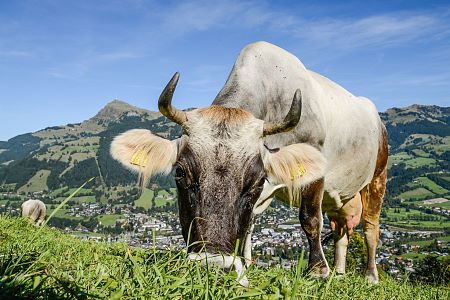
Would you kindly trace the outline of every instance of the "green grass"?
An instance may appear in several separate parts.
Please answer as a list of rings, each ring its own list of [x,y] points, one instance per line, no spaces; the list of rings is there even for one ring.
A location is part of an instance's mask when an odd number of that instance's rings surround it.
[[[159,190],[157,195],[155,198],[155,206],[157,207],[161,207],[166,205],[167,204],[171,204],[176,201],[176,197],[175,197],[172,199],[168,199],[168,197],[175,195],[176,195],[176,192],[173,191],[173,189],[171,189],[171,193],[170,193],[165,190]]]
[[[73,197],[73,200],[79,204],[84,203],[95,203],[96,201],[95,196],[82,196],[78,197]]]
[[[61,187],[63,188],[59,188],[49,193],[49,197],[50,196],[54,197],[62,195],[64,192],[68,190],[68,188],[66,187]]]
[[[432,229],[442,229],[446,227],[450,227],[450,221],[444,217],[434,214],[430,215],[430,214],[421,213],[420,211],[412,209],[407,213],[405,208],[397,208],[401,213],[396,213],[394,208],[390,208],[387,212],[387,217],[383,218],[383,223],[400,227],[410,228],[411,227],[419,227],[423,230]],[[414,217],[418,217],[421,216],[431,216],[438,219],[436,220],[418,220]]]
[[[397,282],[389,277],[381,278],[379,285],[369,285],[362,276],[352,274],[342,277],[337,277],[332,274],[328,280],[313,279],[302,274],[303,270],[286,270],[275,268],[267,268],[251,267],[247,273],[250,284],[250,288],[243,288],[235,281],[236,273],[223,271],[211,266],[203,267],[187,260],[185,252],[158,251],[154,249],[147,251],[129,247],[125,244],[117,243],[110,244],[82,241],[47,227],[38,229],[21,219],[0,216],[0,299],[19,298],[43,298],[50,299],[67,298],[135,299],[332,299],[448,299],[450,295],[450,288],[442,286],[434,287],[423,284],[411,284],[407,282]]]
[[[142,193],[139,199],[135,201],[135,206],[138,207],[142,207],[146,209],[148,209],[152,207],[153,203],[152,199],[154,198],[154,202],[156,207],[160,207],[164,206],[169,203],[173,203],[176,199],[176,198],[169,200],[167,200],[167,196],[172,195],[175,193],[176,189],[171,189],[170,195],[167,191],[163,190],[158,190],[157,194],[155,196],[155,191],[145,188]]]
[[[69,210],[67,209],[62,208],[55,212],[55,217],[71,219],[72,220],[82,220],[85,218],[83,217],[77,217],[68,215]],[[49,209],[51,208],[47,207],[47,215],[48,215],[54,211],[54,209]]]
[[[405,152],[400,152],[393,155],[389,156],[388,161],[388,166],[391,167],[395,164],[398,164],[412,158],[413,157],[409,155]]]
[[[408,244],[413,245],[418,245],[422,247],[429,246],[435,239],[439,241],[443,241],[448,242],[450,241],[450,236],[447,236],[443,237],[439,237],[427,240],[415,241],[408,242]]]
[[[406,165],[406,168],[414,168],[426,166],[433,166],[436,164],[436,160],[432,158],[418,157],[415,158],[407,160],[404,161]]]
[[[421,184],[425,186],[426,188],[427,189],[436,194],[440,195],[448,193],[449,191],[446,189],[437,184],[433,181],[426,177],[419,177],[415,179]]]
[[[18,189],[18,192],[34,192],[48,190],[47,181],[47,179],[51,172],[50,170],[40,170],[36,172],[36,173],[26,184]]]
[[[417,156],[424,157],[428,157],[432,156],[430,154],[426,152],[421,149],[417,149],[413,150],[413,153]]]
[[[80,194],[88,195],[92,195],[93,194],[92,189],[88,188],[83,188],[78,192],[78,196]],[[67,196],[71,195],[75,190],[76,192],[77,188],[76,188],[72,188],[68,190],[62,195]]]
[[[142,207],[146,209],[147,209],[151,208],[152,204],[152,200],[154,196],[154,191],[146,188],[145,187],[139,199],[135,201],[135,206],[138,207]]]
[[[447,209],[450,209],[450,201],[446,201],[448,202],[439,203],[427,204],[423,203],[424,206],[435,207],[439,207]]]
[[[440,154],[446,151],[450,151],[450,137],[448,136],[445,137],[441,139],[442,143],[429,145],[428,147],[433,149],[435,151]]]
[[[401,199],[407,199],[405,200],[412,199],[421,199],[430,198],[435,196],[435,194],[424,188],[420,187],[415,189],[404,192],[398,195],[397,197]]]
[[[113,226],[116,224],[116,220],[124,217],[123,216],[123,215],[116,214],[113,214],[109,215],[102,215],[98,217],[98,220],[103,224],[101,225],[108,226]]]

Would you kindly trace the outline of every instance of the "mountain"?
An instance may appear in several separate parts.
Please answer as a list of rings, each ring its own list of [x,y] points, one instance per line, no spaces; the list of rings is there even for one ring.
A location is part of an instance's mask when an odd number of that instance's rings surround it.
[[[101,109],[95,116],[80,123],[49,127],[36,132],[17,136],[5,142],[0,142],[0,184],[7,185],[23,193],[54,190],[62,186],[78,186],[90,177],[97,177],[99,183],[109,186],[120,184],[131,184],[136,182],[135,175],[124,169],[109,156],[109,146],[113,137],[120,133],[133,128],[148,128],[157,134],[171,138],[175,138],[180,135],[181,129],[160,114],[132,106],[122,101],[114,100]],[[167,179],[160,178],[159,183],[164,185]]]
[[[181,135],[180,127],[169,121],[159,113],[135,107],[116,99],[109,103],[92,118],[81,123],[50,127],[36,132],[17,136],[5,142],[0,142],[0,183],[23,193],[54,190],[65,186],[76,187],[92,176],[98,178],[95,184],[107,187],[136,184],[136,176],[124,169],[109,156],[109,146],[113,137],[120,133],[133,128],[146,128],[157,134],[172,139]],[[404,201],[413,202],[431,198],[449,198],[450,182],[450,107],[414,105],[404,108],[392,108],[379,114],[388,129],[390,150],[387,202]],[[156,178],[152,183],[162,187],[173,187],[173,181],[170,176]]]
[[[388,131],[390,148],[387,199],[401,201],[408,203],[416,203],[420,200],[434,198],[450,199],[450,107],[415,105],[404,108],[391,108],[380,115]],[[448,209],[450,202],[442,202],[441,207]]]

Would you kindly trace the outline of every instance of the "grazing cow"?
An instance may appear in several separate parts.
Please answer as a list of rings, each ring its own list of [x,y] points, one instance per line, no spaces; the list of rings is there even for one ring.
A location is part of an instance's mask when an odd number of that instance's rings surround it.
[[[179,215],[185,241],[189,243],[190,258],[204,262],[205,258],[226,268],[234,267],[240,275],[245,268],[240,260],[234,259],[232,255],[239,239],[239,254],[244,256],[246,265],[251,261],[251,238],[254,215],[262,213],[275,198],[299,208],[299,219],[310,245],[309,267],[316,276],[328,277],[329,269],[321,244],[322,213],[327,212],[330,217],[336,245],[335,265],[338,272],[344,273],[348,237],[362,216],[368,253],[367,277],[370,282],[378,282],[378,276],[375,261],[376,248],[379,236],[379,218],[386,181],[387,149],[386,131],[372,102],[365,98],[356,97],[332,81],[305,68],[295,56],[277,46],[264,42],[258,42],[243,48],[225,84],[210,107],[184,111],[178,110],[170,104],[179,78],[177,72],[163,91],[158,102],[160,113],[183,127],[183,136],[171,142],[143,129],[130,130],[116,137],[111,146],[111,155],[129,169],[139,172],[143,181],[157,173],[169,173],[174,169],[178,193]],[[240,277],[240,283],[247,285],[246,278]]]
[[[39,226],[44,222],[46,215],[46,207],[44,203],[42,201],[38,200],[33,200],[32,199],[25,201],[21,206],[21,213],[22,217],[26,218],[30,218],[33,222],[36,222],[36,225]]]

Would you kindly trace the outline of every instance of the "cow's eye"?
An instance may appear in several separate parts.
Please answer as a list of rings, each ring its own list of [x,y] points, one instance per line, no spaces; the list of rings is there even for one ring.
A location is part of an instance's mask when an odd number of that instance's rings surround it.
[[[175,169],[175,179],[181,179],[186,177],[186,174],[183,168],[179,165],[177,165]]]
[[[267,179],[267,177],[265,176],[263,177],[262,177],[258,183],[258,187],[259,187],[263,186]]]

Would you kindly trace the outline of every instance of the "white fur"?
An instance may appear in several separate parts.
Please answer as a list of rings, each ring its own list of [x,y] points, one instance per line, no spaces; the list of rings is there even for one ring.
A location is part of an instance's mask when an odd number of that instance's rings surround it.
[[[42,202],[43,201],[30,199],[30,200],[25,201],[21,206],[21,211],[22,217],[26,218],[30,218],[34,223],[35,221],[37,226],[41,225],[44,222],[46,214],[46,207],[44,203]]]
[[[326,161],[323,155],[315,148],[307,144],[294,144],[281,148],[278,152],[272,153],[266,150],[264,157],[264,165],[270,182],[277,184],[284,184],[288,190],[289,200],[294,202],[292,205],[298,204],[297,198],[300,194],[300,190],[311,183],[323,177],[326,171]],[[299,173],[299,169],[304,170],[304,173]]]
[[[327,162],[324,186],[325,192],[336,201],[350,199],[370,181],[374,173],[378,147],[381,136],[381,121],[374,105],[366,98],[355,96],[334,82],[306,68],[296,56],[277,46],[266,42],[256,42],[245,47],[241,52],[225,85],[212,103],[230,107],[242,108],[250,112],[257,118],[272,122],[282,120],[289,110],[295,90],[300,88],[302,95],[302,112],[299,124],[293,131],[266,137],[265,142],[269,148],[278,148],[300,142],[309,144],[320,150]]]
[[[153,174],[168,174],[172,169],[173,164],[176,162],[177,154],[177,141],[170,141],[152,134],[149,130],[141,129],[133,129],[119,135],[112,142],[110,151],[113,158],[119,161],[126,167],[131,170],[139,173],[144,184]],[[132,164],[131,162],[133,157],[136,153],[140,153],[139,158],[139,164]]]

